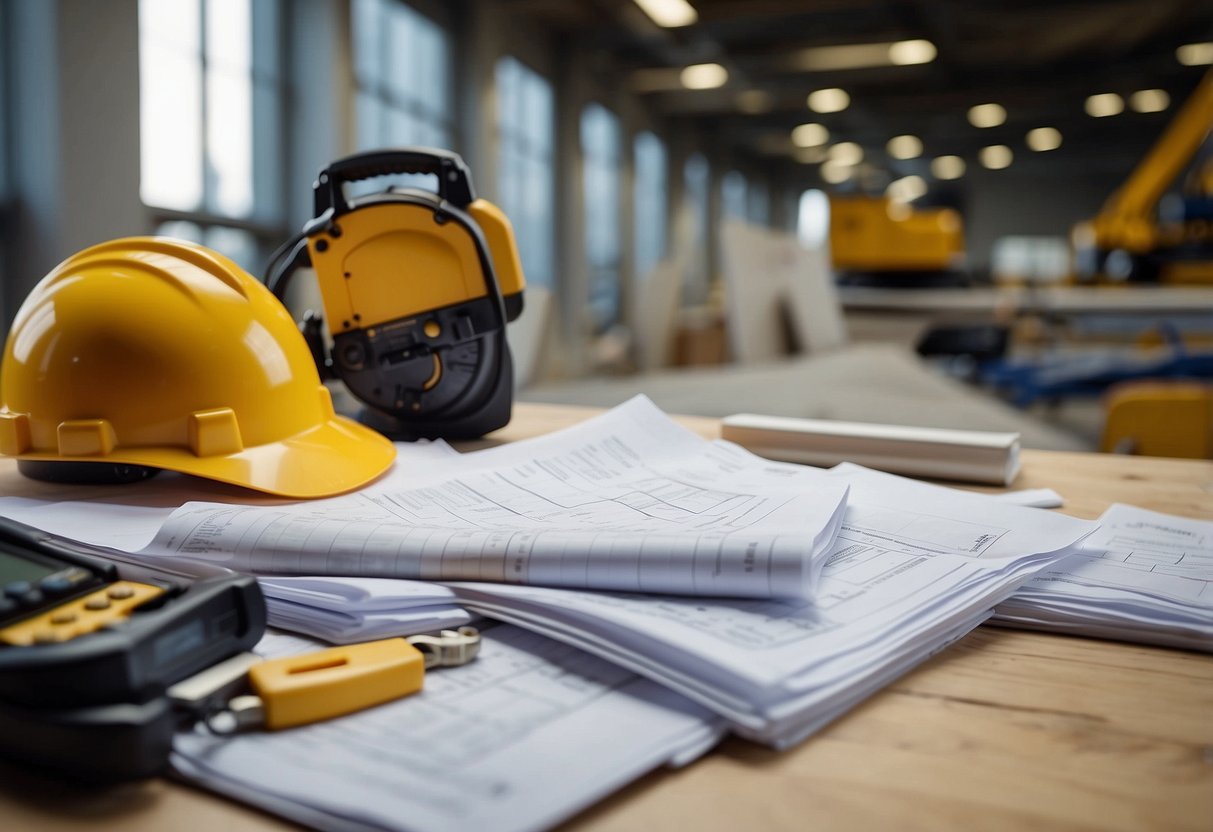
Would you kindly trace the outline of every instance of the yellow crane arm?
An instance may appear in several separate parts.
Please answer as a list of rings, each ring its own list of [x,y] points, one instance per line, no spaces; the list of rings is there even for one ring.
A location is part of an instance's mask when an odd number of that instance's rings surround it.
[[[1124,249],[1136,254],[1145,253],[1158,243],[1158,228],[1154,212],[1159,201],[1200,147],[1213,128],[1213,69],[1201,81],[1159,139],[1134,170],[1126,182],[1110,196],[1092,223],[1096,246],[1105,251]]]

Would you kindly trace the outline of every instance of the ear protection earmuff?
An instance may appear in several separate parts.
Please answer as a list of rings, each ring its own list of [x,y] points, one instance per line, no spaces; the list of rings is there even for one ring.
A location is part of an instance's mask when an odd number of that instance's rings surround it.
[[[474,194],[469,169],[456,153],[426,147],[364,152],[338,160],[321,171],[314,185],[314,219],[274,254],[265,281],[280,300],[297,269],[310,265],[316,272],[324,309],[324,318],[312,313],[300,324],[322,374],[342,380],[352,394],[367,406],[361,420],[394,438],[472,438],[494,430],[509,422],[512,397],[512,364],[505,336],[506,323],[521,314],[524,278],[512,229],[502,210]],[[376,177],[405,173],[436,175],[437,192],[397,187],[349,199],[346,184]],[[333,342],[328,353],[323,334],[324,320]]]

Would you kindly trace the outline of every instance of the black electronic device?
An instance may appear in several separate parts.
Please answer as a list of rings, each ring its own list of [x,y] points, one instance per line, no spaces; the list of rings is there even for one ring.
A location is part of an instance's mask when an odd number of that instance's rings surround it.
[[[0,750],[4,757],[84,779],[121,780],[153,775],[165,765],[178,719],[165,693],[168,687],[256,644],[265,630],[265,603],[254,578],[226,573],[189,582],[166,578],[154,567],[119,566],[104,557],[109,550],[76,542],[0,517]]]
[[[510,419],[513,379],[505,325],[521,313],[524,278],[512,229],[503,211],[474,193],[470,172],[460,156],[449,151],[417,147],[359,153],[336,161],[321,171],[314,185],[314,218],[272,257],[265,282],[281,300],[295,272],[306,265],[315,269],[324,308],[324,318],[310,313],[301,326],[323,376],[339,378],[366,407],[362,421],[394,438],[473,438],[506,425]],[[436,191],[396,187],[352,198],[345,191],[350,183],[396,174],[433,174],[437,180]],[[332,343],[331,354],[326,346],[323,320]]]

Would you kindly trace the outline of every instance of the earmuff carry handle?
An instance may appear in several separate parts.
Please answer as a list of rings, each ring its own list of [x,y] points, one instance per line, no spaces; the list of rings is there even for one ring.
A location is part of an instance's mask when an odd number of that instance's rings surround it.
[[[332,163],[320,173],[314,187],[315,201],[315,216],[319,217],[331,208],[335,217],[349,211],[344,192],[344,184],[380,176],[396,174],[433,174],[438,180],[437,192],[441,198],[460,208],[466,208],[475,198],[469,168],[458,154],[446,150],[426,148],[411,148],[406,150],[375,150],[350,155]]]

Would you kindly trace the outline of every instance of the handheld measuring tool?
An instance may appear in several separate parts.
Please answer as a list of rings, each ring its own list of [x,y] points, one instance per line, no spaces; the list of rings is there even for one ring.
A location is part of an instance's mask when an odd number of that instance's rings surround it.
[[[426,668],[466,664],[477,656],[481,637],[474,627],[345,646],[270,661],[249,651],[264,635],[267,609],[255,578],[225,572],[200,579],[130,563],[124,553],[82,544],[0,517],[0,756],[87,780],[127,780],[156,775],[167,763],[174,731],[199,721],[218,733],[255,728],[283,729],[352,713],[421,690]]]
[[[84,778],[123,779],[151,775],[166,761],[177,719],[165,694],[167,687],[257,643],[265,629],[265,608],[259,588],[252,577],[226,574],[185,583],[150,569],[120,568],[103,557],[107,550],[91,547],[0,517],[0,755]]]
[[[512,398],[512,363],[505,335],[506,323],[521,314],[524,278],[512,228],[501,209],[474,194],[469,168],[457,154],[427,147],[364,152],[335,161],[322,171],[314,185],[314,218],[272,258],[265,282],[281,300],[295,272],[307,265],[316,270],[325,316],[310,313],[301,326],[322,374],[340,379],[366,407],[362,421],[395,439],[477,437],[509,423]],[[404,172],[436,175],[437,192],[397,187],[353,198],[345,194],[348,183]]]

